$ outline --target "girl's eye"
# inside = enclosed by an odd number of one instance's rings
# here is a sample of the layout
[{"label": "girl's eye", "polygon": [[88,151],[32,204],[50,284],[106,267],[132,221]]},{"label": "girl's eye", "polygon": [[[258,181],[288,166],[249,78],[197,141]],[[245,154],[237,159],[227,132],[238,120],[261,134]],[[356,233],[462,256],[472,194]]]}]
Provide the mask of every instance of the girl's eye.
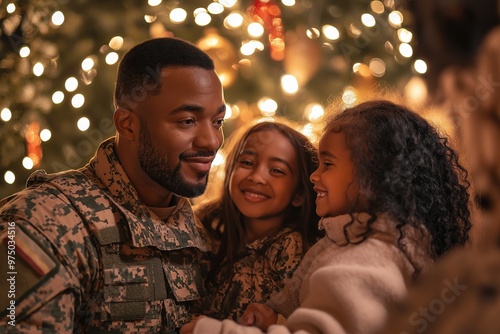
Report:
[{"label": "girl's eye", "polygon": [[241,160],[240,159],[239,164],[246,166],[251,166],[253,165],[252,161],[248,160]]},{"label": "girl's eye", "polygon": [[325,167],[333,166],[334,164],[329,161],[324,161],[323,164]]},{"label": "girl's eye", "polygon": [[273,168],[272,170],[271,168],[271,173],[283,175],[286,173],[282,170],[277,168]]}]

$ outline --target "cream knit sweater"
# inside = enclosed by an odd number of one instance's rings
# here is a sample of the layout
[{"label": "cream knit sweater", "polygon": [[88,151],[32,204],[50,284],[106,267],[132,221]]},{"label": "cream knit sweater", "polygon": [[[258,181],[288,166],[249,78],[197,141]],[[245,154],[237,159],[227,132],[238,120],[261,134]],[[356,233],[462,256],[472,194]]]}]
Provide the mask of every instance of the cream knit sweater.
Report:
[{"label": "cream knit sweater", "polygon": [[[398,233],[395,227],[396,223],[386,217],[379,217],[372,225],[373,232],[366,240],[361,241],[370,215],[362,213],[357,215],[353,223],[350,215],[346,215],[324,219],[320,223],[320,228],[324,228],[327,235],[308,251],[292,279],[286,282],[285,288],[271,297],[267,304],[277,312],[288,318],[284,325],[273,325],[268,329],[268,333],[276,334],[287,333],[307,333],[364,334],[377,333],[387,321],[387,304],[400,301],[406,296],[408,283],[415,271],[414,264],[424,269],[432,262],[426,251],[429,240],[428,233],[409,227],[404,228],[405,237],[402,241],[408,251],[404,253],[396,246]],[[203,318],[198,321],[194,334],[229,333],[262,333],[258,328],[241,326],[230,320],[219,321],[209,318]]]}]

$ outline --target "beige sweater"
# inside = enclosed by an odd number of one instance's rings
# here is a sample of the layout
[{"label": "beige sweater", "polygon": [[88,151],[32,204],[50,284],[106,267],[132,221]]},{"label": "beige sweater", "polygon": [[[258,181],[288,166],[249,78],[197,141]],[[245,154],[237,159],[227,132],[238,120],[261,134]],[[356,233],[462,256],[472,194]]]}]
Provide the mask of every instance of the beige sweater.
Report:
[{"label": "beige sweater", "polygon": [[[407,291],[406,287],[414,272],[414,264],[425,269],[431,262],[425,251],[416,246],[429,244],[427,234],[412,228],[405,228],[406,237],[403,241],[408,250],[407,255],[396,247],[397,233],[394,222],[384,217],[378,219],[372,226],[374,233],[360,243],[362,233],[366,230],[367,214],[359,214],[356,221],[349,225],[351,218],[347,215],[322,220],[319,227],[325,229],[327,235],[310,249],[292,278],[286,284],[285,289],[272,296],[268,303],[275,311],[289,317],[284,325],[272,325],[267,332],[274,334],[287,333],[361,333],[366,334],[378,332],[387,320],[387,304],[400,301],[406,296]],[[219,321],[209,318],[199,319],[194,334],[223,333],[262,333],[257,328],[241,326],[229,320]]]}]

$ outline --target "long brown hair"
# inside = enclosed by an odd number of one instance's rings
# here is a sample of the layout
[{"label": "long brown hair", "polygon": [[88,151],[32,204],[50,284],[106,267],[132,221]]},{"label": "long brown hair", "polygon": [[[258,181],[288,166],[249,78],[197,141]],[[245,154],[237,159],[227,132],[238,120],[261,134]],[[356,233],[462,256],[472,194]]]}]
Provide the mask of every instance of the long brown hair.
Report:
[{"label": "long brown hair", "polygon": [[[321,234],[318,228],[319,217],[315,214],[315,200],[316,196],[309,178],[310,174],[317,168],[317,149],[305,136],[291,127],[281,122],[262,122],[251,126],[242,133],[232,137],[225,149],[228,153],[225,164],[222,191],[214,198],[195,207],[196,213],[203,224],[214,238],[221,242],[212,266],[216,270],[223,261],[231,269],[245,245],[243,218],[230,196],[229,188],[230,178],[236,166],[238,157],[248,137],[252,134],[270,130],[277,131],[288,139],[294,148],[297,157],[299,181],[295,192],[304,196],[304,203],[298,208],[290,204],[284,218],[284,225],[298,232],[302,235],[305,251],[317,241]],[[263,134],[259,139],[262,146],[272,144],[267,136]]]}]

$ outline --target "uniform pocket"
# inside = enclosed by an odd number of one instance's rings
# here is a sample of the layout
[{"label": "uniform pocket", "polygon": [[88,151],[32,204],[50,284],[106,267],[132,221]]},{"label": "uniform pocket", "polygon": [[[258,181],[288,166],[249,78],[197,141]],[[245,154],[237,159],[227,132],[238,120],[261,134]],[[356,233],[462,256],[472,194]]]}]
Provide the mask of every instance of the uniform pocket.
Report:
[{"label": "uniform pocket", "polygon": [[104,296],[105,302],[141,301],[152,300],[153,296],[147,266],[138,265],[134,266],[124,267],[119,267],[104,269]]}]

